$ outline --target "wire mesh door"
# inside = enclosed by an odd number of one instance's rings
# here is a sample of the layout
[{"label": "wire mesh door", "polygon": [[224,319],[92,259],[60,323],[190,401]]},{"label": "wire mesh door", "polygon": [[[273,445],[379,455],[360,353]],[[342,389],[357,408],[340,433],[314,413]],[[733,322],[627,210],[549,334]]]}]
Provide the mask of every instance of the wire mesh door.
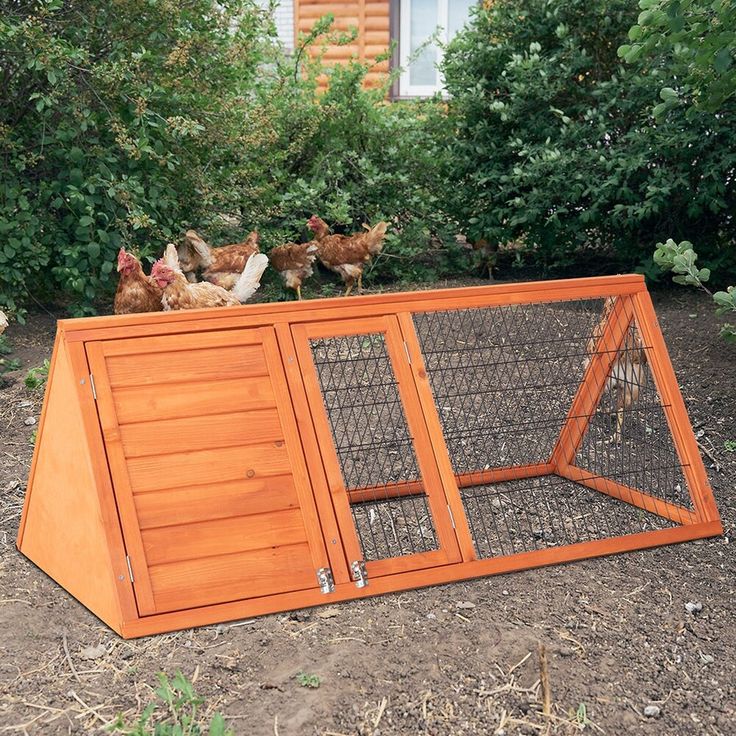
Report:
[{"label": "wire mesh door", "polygon": [[369,577],[446,564],[460,559],[454,525],[411,373],[408,355],[395,316],[300,325],[291,328],[321,452],[321,459],[330,488],[348,562],[357,582],[363,562]]}]

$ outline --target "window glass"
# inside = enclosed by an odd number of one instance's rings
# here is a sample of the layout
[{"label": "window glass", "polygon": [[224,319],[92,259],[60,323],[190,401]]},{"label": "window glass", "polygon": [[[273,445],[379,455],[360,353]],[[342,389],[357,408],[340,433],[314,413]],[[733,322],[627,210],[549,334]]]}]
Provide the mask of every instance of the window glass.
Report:
[{"label": "window glass", "polygon": [[[410,16],[410,52],[413,56],[419,47],[433,34],[438,24],[438,0],[410,0],[411,5]],[[435,86],[438,82],[436,65],[438,60],[436,45],[430,44],[422,49],[410,66],[410,84],[420,86]]]},{"label": "window glass", "polygon": [[448,42],[455,36],[457,32],[461,30],[468,20],[470,15],[470,8],[475,4],[475,0],[448,0],[448,22],[447,26],[448,36]]}]

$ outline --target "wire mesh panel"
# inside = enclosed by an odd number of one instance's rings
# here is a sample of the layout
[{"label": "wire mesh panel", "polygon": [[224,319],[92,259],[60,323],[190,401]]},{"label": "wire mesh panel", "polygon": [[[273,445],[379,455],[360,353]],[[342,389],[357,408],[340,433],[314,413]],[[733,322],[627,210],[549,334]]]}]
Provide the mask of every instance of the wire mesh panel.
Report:
[{"label": "wire mesh panel", "polygon": [[[652,377],[647,357],[647,349],[635,324],[631,324],[621,347],[617,353],[602,397],[594,413],[585,419],[586,431],[575,457],[575,466],[589,471],[598,477],[607,478],[689,510],[693,508],[690,496],[664,411],[664,405]],[[679,519],[682,524],[686,521],[684,516]]]},{"label": "wire mesh panel", "polygon": [[421,313],[413,316],[453,468],[457,474],[476,473],[493,468],[528,465],[547,462],[564,425],[571,402],[582,381],[588,354],[588,346],[600,317],[603,299],[557,304],[539,304]]},{"label": "wire mesh panel", "polygon": [[[659,529],[689,520],[689,497],[659,397],[647,368],[646,350],[634,326],[613,317],[613,300],[598,299],[415,313],[414,323],[450,459],[460,491],[477,556],[490,557]],[[596,390],[590,385],[588,367],[602,351],[608,353],[608,374],[600,396],[589,396],[589,409],[580,414],[573,413],[577,394]],[[573,424],[580,426],[571,457],[557,467],[555,457],[561,435]],[[664,519],[650,496],[658,497],[674,506]],[[606,326],[616,348],[605,350],[602,341]]]},{"label": "wire mesh panel", "polygon": [[383,332],[311,339],[310,346],[340,467],[351,504],[351,511],[365,560],[375,560],[427,552],[439,548],[427,496],[423,491],[413,440],[409,430]]},{"label": "wire mesh panel", "polygon": [[482,558],[526,552],[652,530],[673,526],[672,522],[571,481],[554,475],[536,477],[461,488],[461,495],[478,556]]}]

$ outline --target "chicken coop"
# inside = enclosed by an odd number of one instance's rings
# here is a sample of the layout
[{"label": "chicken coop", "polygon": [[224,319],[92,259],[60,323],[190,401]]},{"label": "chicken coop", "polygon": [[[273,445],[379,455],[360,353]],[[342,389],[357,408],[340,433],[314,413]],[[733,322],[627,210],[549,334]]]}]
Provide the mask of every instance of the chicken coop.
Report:
[{"label": "chicken coop", "polygon": [[132,637],[399,590],[605,555],[717,535],[723,528],[644,280],[632,275],[379,295],[180,312],[64,320],[60,321],[18,540],[19,550],[122,636]]}]

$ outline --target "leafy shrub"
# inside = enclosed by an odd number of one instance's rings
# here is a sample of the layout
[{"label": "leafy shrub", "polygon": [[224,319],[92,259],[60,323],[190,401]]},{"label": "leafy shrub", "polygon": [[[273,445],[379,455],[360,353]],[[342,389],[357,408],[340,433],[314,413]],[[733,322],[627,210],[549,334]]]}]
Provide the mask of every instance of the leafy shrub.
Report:
[{"label": "leafy shrub", "polygon": [[717,117],[696,113],[687,118],[684,109],[675,109],[660,123],[651,116],[651,105],[666,78],[665,59],[656,56],[625,65],[616,54],[636,16],[636,8],[627,0],[495,0],[478,9],[468,29],[458,35],[445,54],[444,71],[450,96],[450,117],[456,139],[448,146],[447,179],[453,181],[451,211],[470,236],[494,244],[518,243],[538,263],[546,267],[568,266],[587,252],[613,252],[622,268],[640,267],[655,275],[650,253],[664,226],[676,239],[699,238],[703,258],[710,267],[720,264],[724,277],[736,262],[733,245],[736,227],[732,214],[736,203],[733,172],[736,165],[736,106],[729,101]]},{"label": "leafy shrub", "polygon": [[[275,40],[271,21],[254,0],[170,0],[161,3],[139,0],[98,3],[88,0],[17,0],[0,20],[0,60],[7,73],[1,77],[0,148],[5,163],[0,173],[0,304],[18,312],[31,296],[66,299],[75,313],[93,313],[96,300],[110,294],[115,283],[114,256],[122,244],[151,259],[188,227],[196,227],[216,243],[259,227],[267,247],[302,235],[305,220],[316,211],[341,231],[360,230],[363,221],[391,220],[386,252],[375,266],[383,278],[420,278],[436,276],[452,267],[463,252],[454,246],[454,228],[443,215],[437,181],[439,170],[425,128],[443,122],[442,110],[436,104],[391,106],[385,102],[385,88],[368,91],[361,87],[369,66],[356,62],[329,72],[305,52],[310,45],[351,40],[349,35],[332,33],[330,16],[320,21],[293,56],[286,56]],[[318,78],[327,75],[329,85],[325,94],[317,94]]]},{"label": "leafy shrub", "polygon": [[258,69],[264,14],[251,0],[169,0],[160,3],[141,0],[100,3],[88,0],[17,0],[4,9],[0,24],[0,63],[5,73],[0,78],[0,155],[0,304],[17,311],[32,293],[65,296],[76,304],[75,312],[90,312],[94,298],[110,287],[115,254],[120,245],[137,246],[148,257],[185,227],[209,215],[217,206],[221,181],[228,176],[232,147],[247,125],[247,109],[237,103]]},{"label": "leafy shrub", "polygon": [[[729,314],[736,317],[736,287],[730,286],[724,291],[712,292],[705,284],[710,280],[711,272],[708,268],[699,268],[696,264],[698,256],[689,240],[678,243],[669,238],[665,243],[658,243],[653,257],[654,261],[661,269],[674,272],[673,281],[679,284],[698,287],[712,297],[718,314]],[[721,329],[721,334],[727,341],[736,342],[736,325],[727,322]]]},{"label": "leafy shrub", "polygon": [[[310,236],[304,224],[316,212],[339,232],[360,232],[363,223],[374,223],[383,219],[390,223],[384,254],[373,265],[379,278],[416,280],[434,278],[458,269],[466,253],[455,244],[456,224],[446,218],[437,146],[444,133],[445,107],[433,100],[390,104],[386,99],[390,82],[369,90],[363,85],[371,64],[354,61],[327,70],[319,57],[309,58],[305,49],[310,45],[319,47],[328,36],[333,44],[349,42],[352,37],[331,33],[332,18],[328,16],[318,23],[313,34],[302,38],[294,57],[285,57],[276,50],[273,61],[255,83],[250,112],[265,132],[242,153],[240,168],[229,181],[229,195],[241,230],[258,227],[266,247]],[[324,79],[327,87],[320,93],[317,82]]]},{"label": "leafy shrub", "polygon": [[121,715],[112,725],[111,732],[130,736],[234,736],[234,731],[226,727],[224,719],[219,712],[214,714],[211,719],[207,719],[198,711],[204,700],[196,694],[192,684],[178,671],[171,681],[163,672],[158,675],[159,684],[155,691],[159,702],[153,702],[147,706],[138,720],[132,727],[126,726]]},{"label": "leafy shrub", "polygon": [[618,48],[618,54],[628,62],[634,62],[642,57],[662,53],[667,57],[666,82],[671,85],[660,90],[661,101],[653,111],[658,117],[681,103],[690,104],[693,110],[700,109],[716,112],[724,101],[736,93],[736,3],[730,0],[640,0],[639,6],[642,10],[628,34],[629,42]]}]

